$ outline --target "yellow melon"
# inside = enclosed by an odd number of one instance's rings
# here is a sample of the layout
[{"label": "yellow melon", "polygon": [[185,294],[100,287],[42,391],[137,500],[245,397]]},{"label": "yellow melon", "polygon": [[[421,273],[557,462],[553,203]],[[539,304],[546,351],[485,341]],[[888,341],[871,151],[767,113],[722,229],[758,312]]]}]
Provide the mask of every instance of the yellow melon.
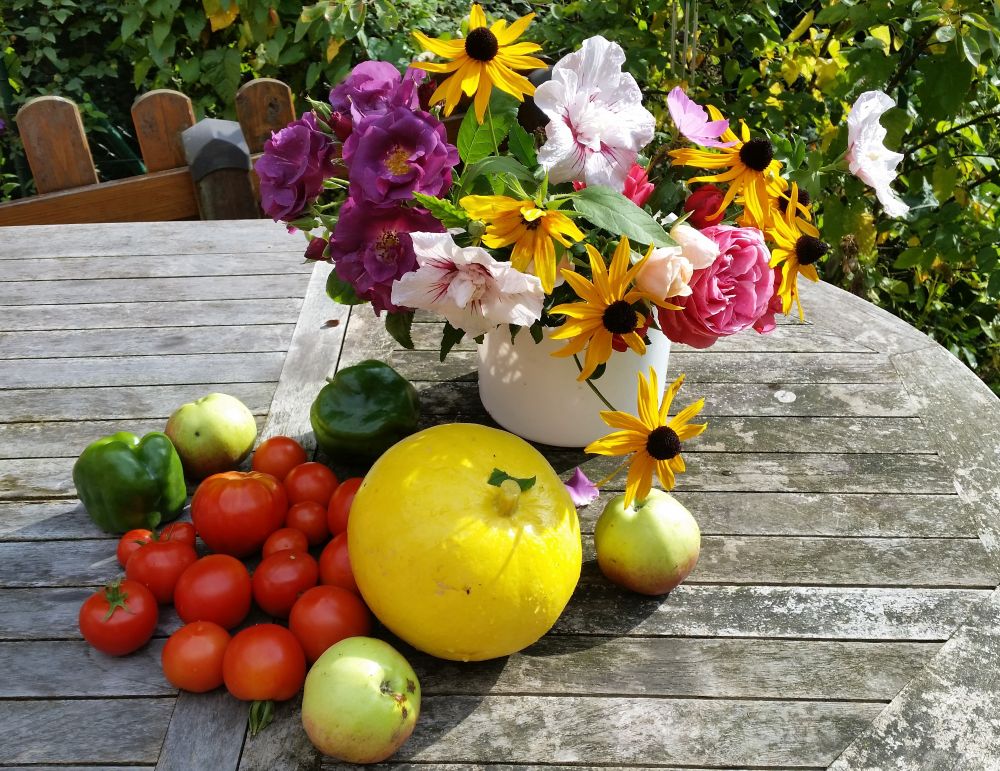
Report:
[{"label": "yellow melon", "polygon": [[[348,527],[348,549],[357,585],[372,611],[393,633],[420,650],[441,658],[464,661],[488,659],[513,653],[535,642],[552,627],[568,602],[579,579],[582,557],[579,523],[574,506],[557,473],[538,451],[514,434],[474,424],[447,424],[424,430],[401,441],[381,456],[366,476],[352,504]],[[524,491],[511,479],[498,486],[488,483],[495,468],[519,479],[535,478],[534,484]]]}]

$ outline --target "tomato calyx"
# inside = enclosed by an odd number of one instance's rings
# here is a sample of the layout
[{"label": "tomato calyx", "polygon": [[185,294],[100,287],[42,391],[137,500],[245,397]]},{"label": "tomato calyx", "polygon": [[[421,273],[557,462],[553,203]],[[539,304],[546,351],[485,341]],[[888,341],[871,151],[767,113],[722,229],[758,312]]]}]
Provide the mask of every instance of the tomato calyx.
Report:
[{"label": "tomato calyx", "polygon": [[271,723],[274,717],[275,704],[273,700],[257,700],[252,703],[249,712],[249,716],[248,720],[250,736],[254,737]]},{"label": "tomato calyx", "polygon": [[129,594],[121,589],[121,581],[119,580],[105,586],[104,595],[108,603],[109,607],[104,619],[106,621],[110,619],[114,613],[116,609],[120,608],[127,613],[132,612],[126,607],[126,602]]}]

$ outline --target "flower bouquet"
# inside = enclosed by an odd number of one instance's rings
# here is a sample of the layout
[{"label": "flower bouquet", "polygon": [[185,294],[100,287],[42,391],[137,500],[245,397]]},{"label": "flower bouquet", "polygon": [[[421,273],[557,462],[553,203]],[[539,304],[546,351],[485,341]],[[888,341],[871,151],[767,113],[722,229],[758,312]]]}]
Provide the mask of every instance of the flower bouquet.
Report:
[{"label": "flower bouquet", "polygon": [[[775,313],[803,312],[797,286],[799,276],[817,282],[816,264],[829,251],[814,224],[809,195],[785,178],[771,138],[741,125],[737,133],[714,105],[702,108],[676,87],[666,99],[677,134],[699,147],[665,146],[646,156],[657,125],[634,78],[622,68],[627,56],[620,46],[597,35],[550,67],[535,55],[541,46],[523,40],[534,15],[489,23],[480,5],[472,5],[464,37],[435,39],[413,32],[427,54],[401,74],[388,62],[365,61],[299,120],[273,135],[256,167],[267,214],[307,233],[306,258],[333,262],[327,293],[341,304],[369,303],[398,343],[411,348],[410,329],[416,309],[444,317],[441,358],[464,337],[550,344],[552,359],[572,366],[572,378],[593,391],[608,409],[599,416],[615,432],[586,446],[586,452],[629,456],[628,501],[645,497],[655,474],[665,489],[673,488],[674,474],[684,470],[680,444],[706,428],[689,422],[701,408],[701,400],[670,419],[667,412],[683,376],[666,389],[665,360],[657,371],[639,359],[638,418],[620,409],[600,385],[619,355],[644,356],[656,337],[701,348],[750,327],[762,334],[775,329]],[[663,208],[662,201],[684,199],[684,183],[670,178],[673,165],[703,169],[686,183],[703,183],[685,199],[681,218]],[[453,145],[441,119],[467,106]],[[889,190],[884,173],[879,188]]]}]

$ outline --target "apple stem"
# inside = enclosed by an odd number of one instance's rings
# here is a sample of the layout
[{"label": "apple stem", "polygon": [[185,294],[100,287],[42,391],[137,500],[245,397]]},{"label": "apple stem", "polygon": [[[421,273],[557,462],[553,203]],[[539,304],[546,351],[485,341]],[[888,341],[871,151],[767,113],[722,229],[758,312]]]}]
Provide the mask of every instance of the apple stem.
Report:
[{"label": "apple stem", "polygon": [[500,511],[503,515],[509,516],[513,514],[516,509],[519,499],[521,493],[521,489],[518,483],[512,479],[506,479],[499,485],[498,496],[498,503]]}]

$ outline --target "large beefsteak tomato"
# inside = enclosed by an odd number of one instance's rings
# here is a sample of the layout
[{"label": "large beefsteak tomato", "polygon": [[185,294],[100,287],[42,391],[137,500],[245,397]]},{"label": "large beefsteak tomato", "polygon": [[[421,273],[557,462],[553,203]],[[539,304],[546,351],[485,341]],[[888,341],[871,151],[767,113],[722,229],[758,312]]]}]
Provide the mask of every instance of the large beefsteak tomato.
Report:
[{"label": "large beefsteak tomato", "polygon": [[196,530],[208,547],[214,552],[242,558],[259,552],[269,535],[284,525],[288,507],[288,500],[282,483],[270,474],[255,472],[225,472],[208,477],[200,484],[192,499],[191,514]]}]

